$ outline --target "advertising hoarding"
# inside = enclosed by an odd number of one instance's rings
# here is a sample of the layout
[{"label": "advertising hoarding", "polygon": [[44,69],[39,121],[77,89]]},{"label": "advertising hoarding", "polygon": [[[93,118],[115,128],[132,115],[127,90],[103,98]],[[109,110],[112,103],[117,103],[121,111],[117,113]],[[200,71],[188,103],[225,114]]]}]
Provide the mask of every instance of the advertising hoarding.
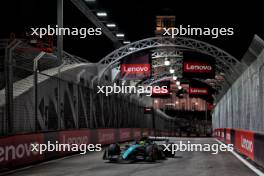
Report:
[{"label": "advertising hoarding", "polygon": [[147,78],[151,76],[151,69],[150,54],[136,54],[138,55],[133,55],[129,57],[125,58],[121,61],[120,68],[121,79],[128,80],[138,80]]}]

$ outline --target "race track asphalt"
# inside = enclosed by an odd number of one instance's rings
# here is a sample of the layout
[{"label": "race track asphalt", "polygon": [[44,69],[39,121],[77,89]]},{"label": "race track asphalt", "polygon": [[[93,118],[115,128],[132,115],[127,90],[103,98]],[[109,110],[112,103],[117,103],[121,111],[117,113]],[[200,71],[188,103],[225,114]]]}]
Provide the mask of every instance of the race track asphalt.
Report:
[{"label": "race track asphalt", "polygon": [[[160,161],[153,163],[142,162],[130,164],[109,163],[109,162],[102,160],[103,152],[93,152],[85,155],[76,155],[32,166],[33,167],[7,174],[10,176],[254,176],[256,174],[248,168],[240,161],[229,152],[221,152],[218,154],[214,155],[209,152],[178,152],[174,158],[169,158],[166,160]],[[192,143],[210,143],[208,144],[218,143],[212,138],[172,138],[171,140],[176,143],[180,141],[187,142],[188,140]]]}]

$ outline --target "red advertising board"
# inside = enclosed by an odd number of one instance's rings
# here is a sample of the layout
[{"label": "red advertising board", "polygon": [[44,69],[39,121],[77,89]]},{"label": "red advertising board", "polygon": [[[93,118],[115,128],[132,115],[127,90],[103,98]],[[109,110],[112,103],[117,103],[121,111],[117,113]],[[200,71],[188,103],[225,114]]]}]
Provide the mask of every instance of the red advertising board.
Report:
[{"label": "red advertising board", "polygon": [[215,76],[215,64],[213,62],[209,61],[201,61],[193,60],[185,59],[183,62],[183,74],[185,77],[194,78],[214,78]]},{"label": "red advertising board", "polygon": [[119,130],[119,140],[121,141],[125,141],[133,139],[132,138],[131,129],[129,128],[122,128],[120,129]]},{"label": "red advertising board", "polygon": [[149,136],[149,130],[147,129],[142,129],[142,136]]},{"label": "red advertising board", "polygon": [[239,151],[253,160],[254,160],[254,133],[249,131],[240,130],[236,130],[235,135],[235,146]]},{"label": "red advertising board", "polygon": [[189,94],[192,95],[208,95],[209,93],[209,92],[208,88],[194,87],[189,87]]},{"label": "red advertising board", "polygon": [[149,64],[121,64],[121,74],[124,75],[136,74],[136,75],[138,74],[147,75],[149,76],[151,72],[151,65]]},{"label": "red advertising board", "polygon": [[[74,130],[70,131],[63,131],[59,132],[59,144],[76,144],[78,145],[85,144],[87,145],[92,143],[91,136],[91,131],[89,130]],[[61,151],[60,154],[69,153],[71,153],[66,151]]]},{"label": "red advertising board", "polygon": [[231,129],[225,129],[225,142],[228,144],[232,143],[231,142]]},{"label": "red advertising board", "polygon": [[134,129],[133,130],[134,135],[133,133],[134,139],[140,139],[141,137],[141,129],[140,128],[136,128]]},{"label": "red advertising board", "polygon": [[59,143],[62,144],[90,144],[91,142],[91,132],[88,130],[73,130],[71,131],[65,131],[59,132]]},{"label": "red advertising board", "polygon": [[151,62],[150,57],[151,57],[149,53],[142,53],[140,54],[134,54],[125,58],[121,60],[120,69],[120,71],[122,79],[131,80],[136,80],[150,77],[151,73]]},{"label": "red advertising board", "polygon": [[116,141],[116,130],[114,129],[98,129],[97,132],[97,143],[102,144],[108,144],[115,143]]},{"label": "red advertising board", "polygon": [[43,134],[31,134],[27,135],[21,135],[13,136],[1,139],[0,140],[0,166],[14,167],[29,164],[38,161],[42,160],[44,157],[44,155],[39,155],[41,154],[37,151],[33,150],[32,144],[40,144],[44,143],[44,139]]},{"label": "red advertising board", "polygon": [[209,63],[197,62],[185,61],[183,67],[183,71],[186,73],[213,73],[213,68],[211,64]]},{"label": "red advertising board", "polygon": [[220,131],[220,138],[223,142],[225,139],[225,132],[223,128],[221,128]]}]

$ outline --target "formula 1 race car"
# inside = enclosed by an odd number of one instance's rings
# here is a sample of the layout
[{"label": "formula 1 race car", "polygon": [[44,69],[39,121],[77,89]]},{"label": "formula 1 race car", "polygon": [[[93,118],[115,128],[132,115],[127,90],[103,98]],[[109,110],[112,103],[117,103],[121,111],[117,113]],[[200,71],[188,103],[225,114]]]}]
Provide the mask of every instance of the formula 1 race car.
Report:
[{"label": "formula 1 race car", "polygon": [[166,153],[163,152],[164,147],[155,143],[154,140],[150,140],[149,138],[145,137],[140,140],[140,142],[135,142],[129,145],[127,145],[123,148],[121,148],[119,144],[112,144],[107,147],[104,152],[103,158],[104,160],[108,160],[111,162],[129,162],[127,163],[141,161],[153,162],[157,160],[163,160],[167,158]]}]

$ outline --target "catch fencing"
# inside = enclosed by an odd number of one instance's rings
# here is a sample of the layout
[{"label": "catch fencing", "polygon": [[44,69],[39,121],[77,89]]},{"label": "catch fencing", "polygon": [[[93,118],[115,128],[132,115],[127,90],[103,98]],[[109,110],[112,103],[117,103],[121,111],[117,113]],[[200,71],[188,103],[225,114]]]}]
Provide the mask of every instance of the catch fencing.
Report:
[{"label": "catch fencing", "polygon": [[264,132],[264,120],[263,116],[264,112],[264,49],[264,43],[262,40],[260,41],[253,40],[251,46],[245,56],[246,58],[250,57],[252,61],[252,59],[254,54],[255,59],[244,72],[233,84],[230,88],[217,104],[212,115],[213,128],[230,128],[239,129],[250,130],[258,132]]}]

